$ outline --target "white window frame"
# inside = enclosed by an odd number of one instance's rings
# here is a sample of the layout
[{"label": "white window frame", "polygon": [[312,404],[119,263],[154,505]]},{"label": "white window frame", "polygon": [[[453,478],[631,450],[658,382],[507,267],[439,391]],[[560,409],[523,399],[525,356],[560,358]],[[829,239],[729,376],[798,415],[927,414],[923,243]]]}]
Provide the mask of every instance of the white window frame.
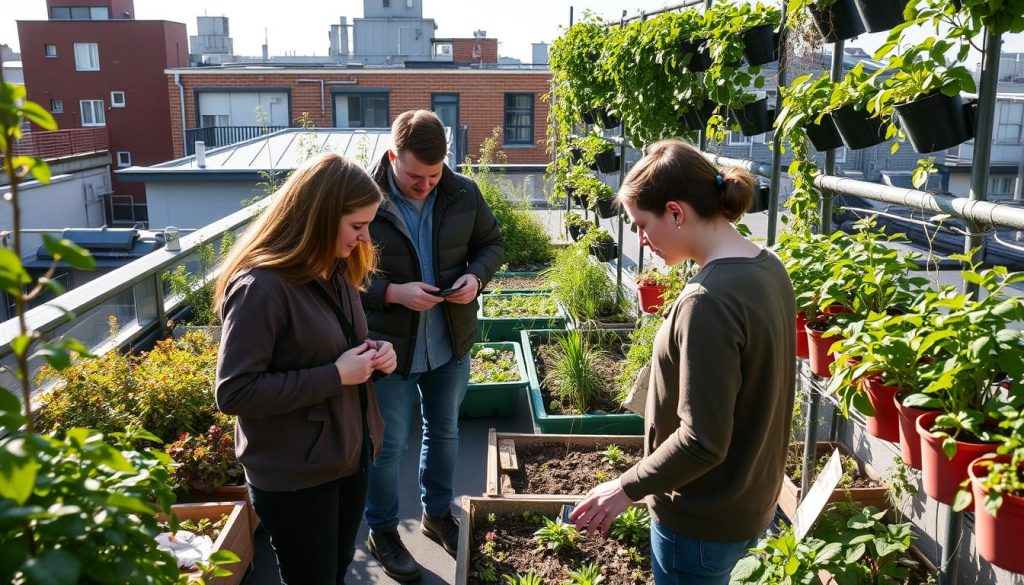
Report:
[{"label": "white window frame", "polygon": [[[81,125],[84,127],[101,127],[106,126],[105,121],[105,106],[103,100],[80,100]],[[88,109],[90,121],[86,121],[87,118],[86,113]],[[97,117],[101,118],[99,122],[96,121]]]},{"label": "white window frame", "polygon": [[122,108],[126,107],[126,97],[124,91],[111,91],[110,99],[110,103],[112,108]]},{"label": "white window frame", "polygon": [[730,146],[750,146],[754,143],[753,137],[743,135],[740,131],[731,131],[728,136],[727,143]]},{"label": "white window frame", "polygon": [[[44,45],[44,54],[45,58],[54,59],[58,57],[57,44],[48,43]],[[52,53],[50,52],[52,48]]]},{"label": "white window frame", "polygon": [[64,113],[63,100],[61,99],[50,99],[50,112],[56,114],[60,114]]},{"label": "white window frame", "polygon": [[131,154],[130,151],[117,151],[116,155],[117,167],[128,167],[132,166]]},{"label": "white window frame", "polygon": [[74,43],[74,47],[76,67],[76,71],[100,71],[100,64],[97,43]]}]

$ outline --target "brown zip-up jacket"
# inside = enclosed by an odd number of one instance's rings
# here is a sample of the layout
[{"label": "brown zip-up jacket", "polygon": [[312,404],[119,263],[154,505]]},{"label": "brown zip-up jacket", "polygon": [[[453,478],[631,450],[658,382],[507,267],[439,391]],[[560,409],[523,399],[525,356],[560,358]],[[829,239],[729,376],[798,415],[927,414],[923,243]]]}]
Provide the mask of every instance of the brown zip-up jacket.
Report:
[{"label": "brown zip-up jacket", "polygon": [[[259,268],[237,274],[227,288],[223,309],[223,331],[217,367],[216,400],[221,412],[237,416],[235,441],[237,455],[245,470],[247,482],[265,491],[291,491],[319,485],[358,472],[364,436],[358,386],[343,383],[334,362],[350,346],[331,306],[310,286],[320,286],[339,302],[362,341],[368,333],[358,291],[336,272],[333,285],[321,279],[307,284],[294,283],[273,269]],[[367,381],[367,422],[374,455],[379,449],[384,427],[371,382]]]}]

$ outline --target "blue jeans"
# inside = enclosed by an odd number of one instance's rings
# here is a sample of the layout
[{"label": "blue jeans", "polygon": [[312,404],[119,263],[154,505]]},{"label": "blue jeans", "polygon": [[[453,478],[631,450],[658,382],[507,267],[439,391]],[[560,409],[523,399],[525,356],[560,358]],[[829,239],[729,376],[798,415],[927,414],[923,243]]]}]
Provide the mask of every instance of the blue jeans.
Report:
[{"label": "blue jeans", "polygon": [[747,554],[748,549],[756,546],[757,538],[743,541],[726,543],[695,539],[674,532],[652,519],[651,531],[652,566],[656,585],[729,585],[731,569]]},{"label": "blue jeans", "polygon": [[470,366],[469,354],[430,371],[406,376],[393,374],[375,382],[375,390],[385,427],[381,452],[370,467],[367,503],[365,516],[370,529],[377,534],[396,529],[399,523],[399,463],[407,448],[411,419],[418,400],[421,405],[420,412],[423,431],[419,468],[419,484],[423,509],[429,516],[440,517],[450,513],[450,506],[453,499],[453,478],[458,452],[458,419],[459,409],[467,389]]}]

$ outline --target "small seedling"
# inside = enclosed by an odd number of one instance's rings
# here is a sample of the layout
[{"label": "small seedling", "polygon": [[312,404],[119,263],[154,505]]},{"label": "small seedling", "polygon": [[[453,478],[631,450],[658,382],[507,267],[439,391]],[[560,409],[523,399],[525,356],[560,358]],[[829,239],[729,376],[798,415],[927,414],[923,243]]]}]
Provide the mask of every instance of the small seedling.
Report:
[{"label": "small seedling", "polygon": [[487,516],[487,522],[492,525],[496,523],[496,514],[494,513],[489,513]]},{"label": "small seedling", "polygon": [[637,545],[645,541],[650,536],[650,516],[648,512],[645,508],[637,507],[630,507],[615,520],[610,531],[611,536],[625,543],[633,545]]},{"label": "small seedling", "polygon": [[597,469],[599,470],[595,470],[594,475],[598,482],[603,483],[607,480],[607,474],[603,470]]},{"label": "small seedling", "polygon": [[504,575],[505,580],[508,585],[543,585],[541,578],[532,571],[525,574]]},{"label": "small seedling", "polygon": [[605,576],[601,574],[601,567],[596,563],[589,563],[578,570],[569,573],[570,580],[568,583],[572,585],[597,585],[601,583],[605,580]]},{"label": "small seedling", "polygon": [[601,455],[603,455],[603,459],[613,467],[618,468],[624,461],[624,452],[617,444],[610,444]]},{"label": "small seedling", "polygon": [[571,549],[575,548],[575,543],[578,533],[574,525],[562,523],[561,517],[554,521],[544,517],[544,526],[536,531],[534,535],[536,541],[550,550],[557,553],[564,549]]}]

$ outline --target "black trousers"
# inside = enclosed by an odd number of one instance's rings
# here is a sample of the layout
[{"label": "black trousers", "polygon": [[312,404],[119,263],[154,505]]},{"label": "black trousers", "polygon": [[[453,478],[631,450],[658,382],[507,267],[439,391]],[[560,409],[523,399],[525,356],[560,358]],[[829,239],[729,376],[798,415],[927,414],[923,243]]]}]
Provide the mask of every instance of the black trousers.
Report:
[{"label": "black trousers", "polygon": [[361,523],[366,495],[367,476],[364,464],[356,474],[313,487],[290,492],[268,492],[249,485],[254,508],[270,537],[277,558],[283,585],[344,585],[347,569],[354,555],[355,539]]}]

